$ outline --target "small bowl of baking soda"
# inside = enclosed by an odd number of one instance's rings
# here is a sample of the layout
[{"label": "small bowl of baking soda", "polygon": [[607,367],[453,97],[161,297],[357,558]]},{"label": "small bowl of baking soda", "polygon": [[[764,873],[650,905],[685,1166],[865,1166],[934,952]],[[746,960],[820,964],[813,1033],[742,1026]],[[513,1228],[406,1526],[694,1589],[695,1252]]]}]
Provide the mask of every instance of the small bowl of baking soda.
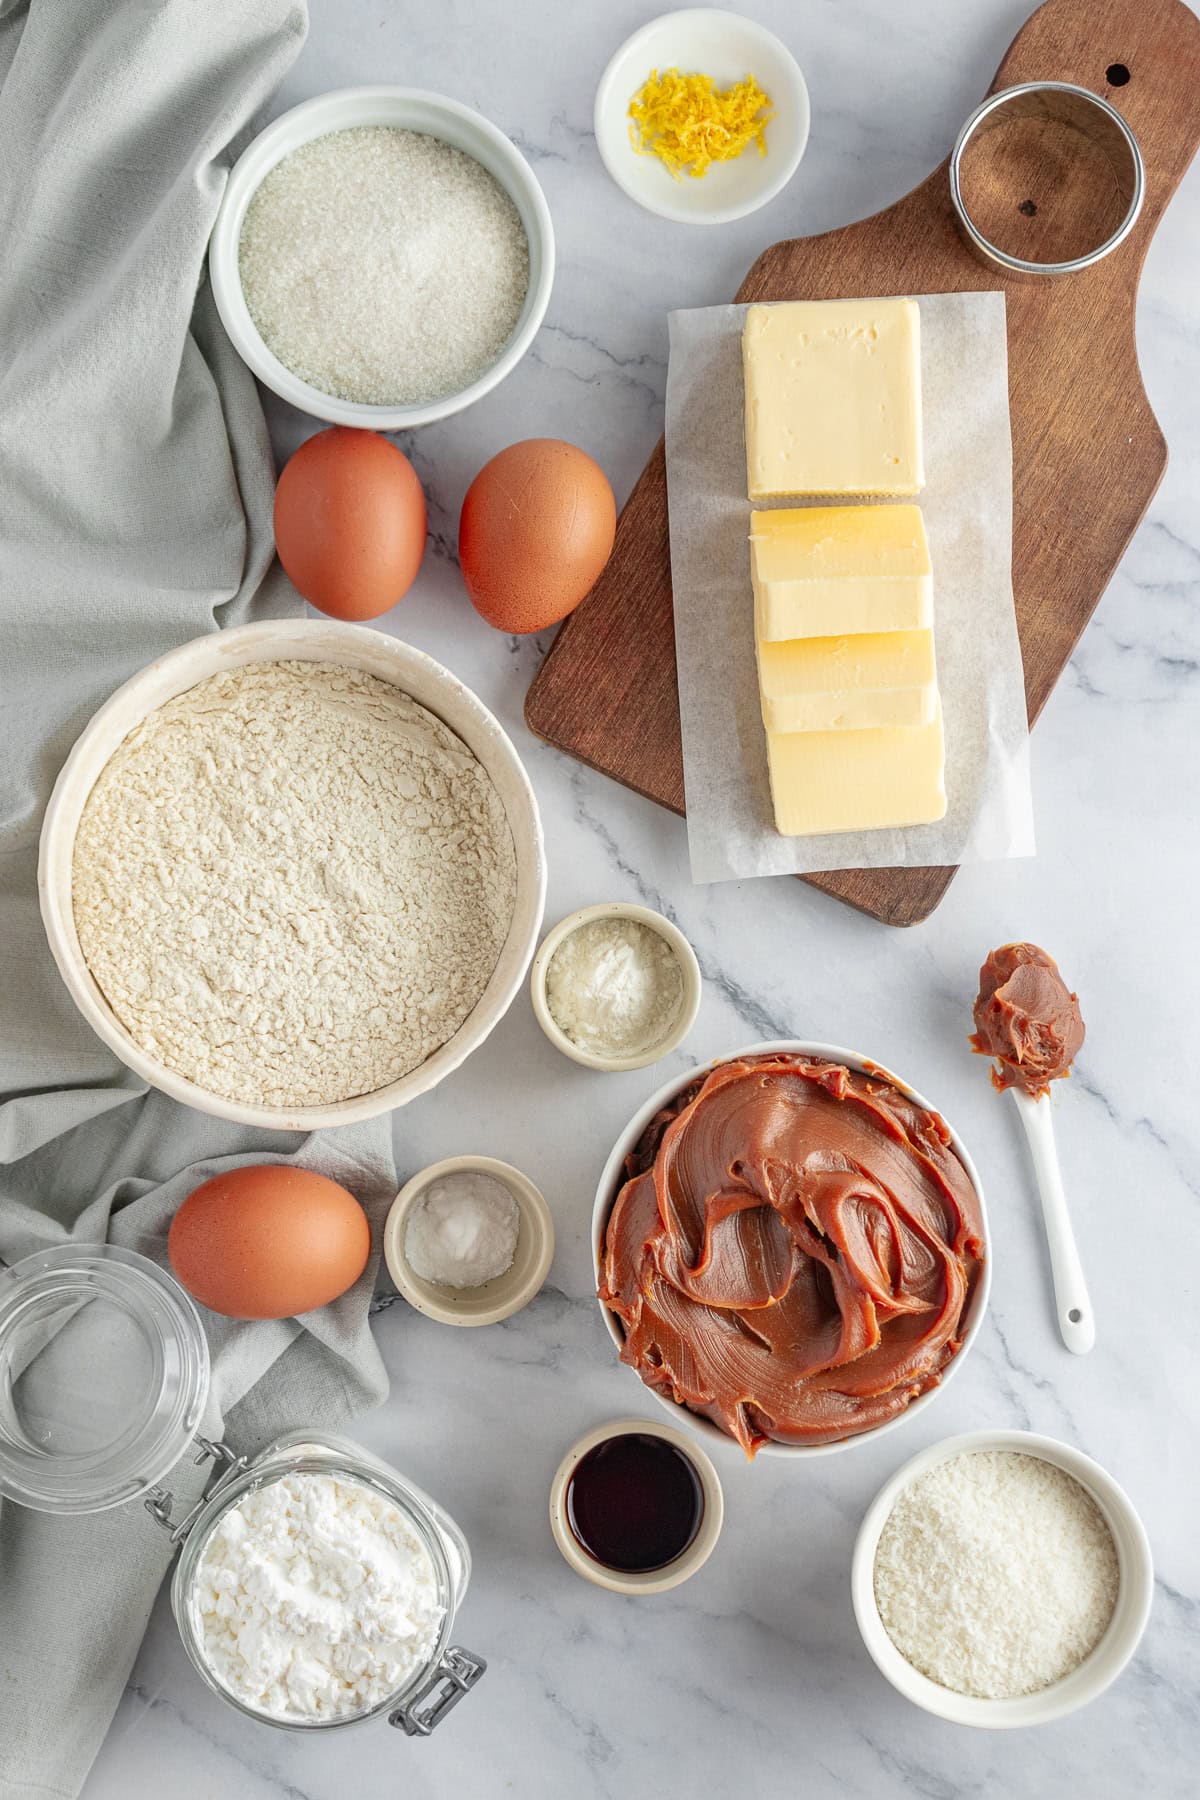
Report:
[{"label": "small bowl of baking soda", "polygon": [[614,901],[584,908],[563,919],[544,939],[532,966],[531,993],[534,1011],[543,1032],[561,1052],[587,1068],[609,1072],[626,1072],[648,1067],[679,1046],[693,1026],[699,1010],[702,985],[698,962],[692,947],[679,928],[652,908]]},{"label": "small bowl of baking soda", "polygon": [[399,1292],[416,1310],[442,1323],[464,1326],[490,1325],[512,1316],[532,1300],[544,1283],[553,1258],[555,1239],[553,1220],[544,1196],[529,1178],[509,1164],[483,1155],[461,1155],[432,1164],[410,1179],[398,1194],[385,1221],[383,1249],[387,1268]]}]

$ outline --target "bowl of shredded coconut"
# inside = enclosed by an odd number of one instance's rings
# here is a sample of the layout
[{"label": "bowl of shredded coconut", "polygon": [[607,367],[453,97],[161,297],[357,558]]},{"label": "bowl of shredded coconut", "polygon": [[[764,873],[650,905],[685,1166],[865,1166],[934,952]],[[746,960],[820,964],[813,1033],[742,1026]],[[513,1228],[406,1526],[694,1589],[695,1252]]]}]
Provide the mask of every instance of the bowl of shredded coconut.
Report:
[{"label": "bowl of shredded coconut", "polygon": [[487,1038],[523,983],[541,926],[547,874],[537,802],[516,750],[494,716],[451,673],[414,648],[360,625],[294,620],[247,625],[198,639],[151,664],[110,698],[87,726],[62,769],[43,822],[38,888],[49,944],[72,998],[99,1037],[143,1080],[198,1110],[268,1129],[307,1130],[353,1122],[399,1106],[435,1086]]},{"label": "bowl of shredded coconut", "polygon": [[1071,1445],[1023,1430],[979,1430],[938,1442],[905,1463],[882,1488],[865,1515],[855,1545],[851,1575],[852,1607],[864,1642],[879,1671],[908,1701],[953,1723],[987,1729],[1021,1728],[1061,1718],[1096,1698],[1120,1674],[1138,1647],[1151,1608],[1154,1580],[1150,1547],[1140,1519],[1124,1491],[1104,1469]]},{"label": "bowl of shredded coconut", "polygon": [[494,124],[457,101],[415,88],[377,86],[329,92],[276,118],[246,149],[231,173],[210,241],[209,264],[214,296],[229,338],[257,377],[278,395],[313,416],[346,426],[388,430],[410,428],[452,415],[494,388],[526,354],[546,313],[554,275],[554,229],[542,190],[524,157]]}]

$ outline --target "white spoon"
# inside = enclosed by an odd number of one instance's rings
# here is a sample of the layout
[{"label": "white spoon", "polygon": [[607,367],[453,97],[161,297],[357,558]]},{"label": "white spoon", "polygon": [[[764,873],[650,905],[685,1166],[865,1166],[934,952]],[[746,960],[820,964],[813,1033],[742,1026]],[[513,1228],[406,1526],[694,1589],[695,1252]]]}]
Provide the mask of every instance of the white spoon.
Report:
[{"label": "white spoon", "polygon": [[1010,1089],[1026,1134],[1041,1200],[1049,1251],[1057,1319],[1061,1337],[1068,1350],[1080,1355],[1090,1352],[1096,1342],[1094,1317],[1069,1217],[1058,1157],[1048,1096],[1035,1098],[1015,1088]]}]

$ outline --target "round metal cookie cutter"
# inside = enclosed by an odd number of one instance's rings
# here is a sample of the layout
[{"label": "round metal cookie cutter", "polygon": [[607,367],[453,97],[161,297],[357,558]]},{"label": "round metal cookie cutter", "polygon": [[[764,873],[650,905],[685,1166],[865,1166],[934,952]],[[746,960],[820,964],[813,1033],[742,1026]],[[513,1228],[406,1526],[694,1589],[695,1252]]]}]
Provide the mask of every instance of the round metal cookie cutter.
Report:
[{"label": "round metal cookie cutter", "polygon": [[[972,245],[983,258],[1019,276],[1051,276],[1071,274],[1092,267],[1118,247],[1129,235],[1141,211],[1145,189],[1144,163],[1135,135],[1122,115],[1107,100],[1085,88],[1065,82],[1047,81],[1017,85],[990,95],[963,124],[949,162],[950,195],[961,226]],[[1079,253],[1061,260],[1043,261],[1021,257],[997,244],[973,215],[964,196],[963,170],[967,152],[989,133],[1016,125],[1020,120],[1058,130],[1059,137],[1068,142],[1070,133],[1078,133],[1092,151],[1098,151],[1109,164],[1121,213],[1115,226],[1105,220],[1099,241]],[[1016,209],[1030,218],[1038,213],[1039,201],[1033,196],[1020,201]]]}]

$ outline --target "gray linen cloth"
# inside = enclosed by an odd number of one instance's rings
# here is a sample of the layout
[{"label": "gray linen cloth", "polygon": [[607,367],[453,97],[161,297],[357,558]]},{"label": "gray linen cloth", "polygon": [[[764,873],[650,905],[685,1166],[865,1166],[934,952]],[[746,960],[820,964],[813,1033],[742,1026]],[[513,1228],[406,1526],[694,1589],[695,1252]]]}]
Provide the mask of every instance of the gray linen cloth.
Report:
[{"label": "gray linen cloth", "polygon": [[[166,1228],[177,1205],[209,1173],[242,1161],[294,1158],[343,1182],[366,1204],[376,1226],[396,1184],[388,1121],[306,1139],[236,1129],[146,1092],[79,1019],[45,948],[34,876],[41,813],[59,764],[98,703],[145,662],[205,631],[299,604],[272,564],[270,449],[253,382],[223,337],[203,274],[205,247],[236,139],[300,50],[307,19],[298,0],[0,0],[0,922],[0,1258],[9,1263],[46,1244],[106,1238],[164,1260]],[[0,1501],[0,1796],[77,1795],[116,1706],[171,1553],[167,1538],[137,1504],[92,1517],[53,1517]],[[385,1396],[386,1380],[366,1323],[375,1259],[350,1295],[303,1321],[240,1325],[205,1314],[215,1371],[206,1431],[253,1450],[281,1429],[335,1422]],[[201,1479],[186,1463],[170,1483],[186,1506]]]}]

